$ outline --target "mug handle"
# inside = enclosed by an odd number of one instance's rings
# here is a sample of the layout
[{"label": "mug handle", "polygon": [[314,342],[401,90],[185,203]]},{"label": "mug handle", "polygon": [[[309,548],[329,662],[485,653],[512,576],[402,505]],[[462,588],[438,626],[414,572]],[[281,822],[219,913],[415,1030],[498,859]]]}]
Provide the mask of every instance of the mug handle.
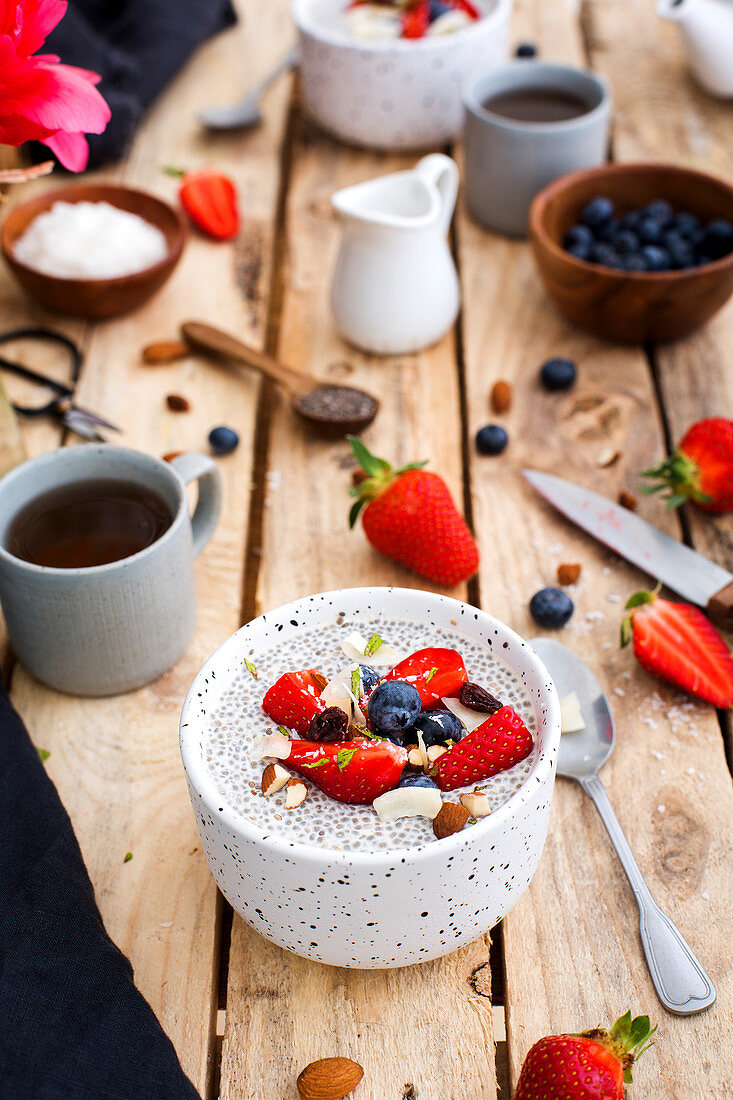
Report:
[{"label": "mug handle", "polygon": [[171,459],[169,464],[186,485],[195,480],[199,480],[199,494],[197,503],[191,520],[194,556],[198,556],[210,539],[216,527],[221,507],[221,475],[216,463],[211,457],[196,453],[186,453]]},{"label": "mug handle", "polygon": [[445,154],[434,153],[423,157],[417,164],[414,170],[427,184],[432,185],[438,190],[442,205],[441,222],[444,232],[448,231],[457,199],[459,180],[459,172],[456,162]]}]

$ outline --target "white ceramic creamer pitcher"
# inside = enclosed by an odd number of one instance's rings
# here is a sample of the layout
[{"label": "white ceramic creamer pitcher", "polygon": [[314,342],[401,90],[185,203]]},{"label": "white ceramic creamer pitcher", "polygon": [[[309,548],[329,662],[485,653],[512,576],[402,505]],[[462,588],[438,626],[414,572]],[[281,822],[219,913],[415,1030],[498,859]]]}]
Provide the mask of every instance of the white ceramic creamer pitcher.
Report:
[{"label": "white ceramic creamer pitcher", "polygon": [[733,0],[658,0],[657,11],[661,17],[676,22],[681,32],[690,69],[698,84],[711,95],[722,98],[733,98]]},{"label": "white ceramic creamer pitcher", "polygon": [[413,170],[399,172],[343,189],[332,196],[333,205],[343,221],[343,236],[331,288],[331,305],[338,328],[347,340],[363,349],[378,355],[408,354],[435,343],[452,327],[460,304],[459,280],[446,238],[458,191],[458,167],[450,157],[433,153],[419,161]]}]

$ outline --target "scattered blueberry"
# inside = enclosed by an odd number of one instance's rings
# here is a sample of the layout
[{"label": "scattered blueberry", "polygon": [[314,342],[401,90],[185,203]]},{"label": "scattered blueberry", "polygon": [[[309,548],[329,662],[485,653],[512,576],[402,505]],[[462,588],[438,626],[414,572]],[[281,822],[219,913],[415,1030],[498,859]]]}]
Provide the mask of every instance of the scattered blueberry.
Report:
[{"label": "scattered blueberry", "polygon": [[733,225],[725,220],[718,219],[709,223],[705,231],[703,242],[706,254],[715,259],[719,259],[729,254],[733,249]]},{"label": "scattered blueberry", "polygon": [[421,698],[415,686],[399,680],[381,682],[374,690],[367,703],[368,716],[373,726],[380,732],[395,740],[394,735],[401,735],[404,730],[411,726],[421,711]]},{"label": "scattered blueberry", "polygon": [[381,678],[379,673],[373,667],[366,665],[360,665],[359,667],[362,687],[363,691],[367,692],[377,684]]},{"label": "scattered blueberry", "polygon": [[430,5],[430,21],[432,22],[448,12],[452,11],[451,5],[440,0],[431,0]]},{"label": "scattered blueberry", "polygon": [[698,267],[733,253],[733,224],[724,219],[715,219],[707,225],[702,225],[698,216],[684,210],[675,213],[671,205],[663,199],[657,199],[640,208],[628,210],[616,218],[613,203],[605,196],[596,196],[587,203],[581,214],[579,222],[568,229],[563,238],[564,250],[578,259],[623,271],[643,271],[660,272]]},{"label": "scattered blueberry", "polygon": [[643,272],[647,270],[647,265],[643,255],[637,251],[626,255],[622,257],[623,266],[623,270],[631,272]]},{"label": "scattered blueberry", "polygon": [[681,236],[687,239],[691,239],[699,233],[700,227],[700,219],[688,212],[680,212],[675,217],[673,223],[676,230]]},{"label": "scattered blueberry", "polygon": [[543,387],[549,391],[560,391],[569,389],[575,382],[577,374],[577,368],[573,361],[563,358],[551,358],[544,363],[540,370],[540,377]]},{"label": "scattered blueberry", "polygon": [[534,594],[530,601],[529,606],[530,613],[537,624],[545,628],[557,628],[565,625],[572,616],[574,609],[573,601],[565,591],[554,587],[546,587]]},{"label": "scattered blueberry", "polygon": [[208,439],[212,452],[216,455],[224,455],[232,453],[237,447],[239,443],[239,434],[234,430],[225,426],[219,426],[211,430],[209,434]]},{"label": "scattered blueberry", "polygon": [[628,254],[637,252],[640,246],[640,242],[639,238],[635,232],[629,229],[621,229],[614,234],[613,242],[616,252],[623,256]]},{"label": "scattered blueberry", "polygon": [[444,745],[449,741],[458,742],[464,734],[465,730],[460,721],[451,711],[435,709],[423,711],[413,723],[412,730],[422,732],[425,746]]},{"label": "scattered blueberry", "polygon": [[581,215],[581,221],[587,226],[595,230],[605,226],[612,221],[614,214],[614,206],[610,199],[600,196],[591,200],[584,208]]},{"label": "scattered blueberry", "polygon": [[414,773],[404,773],[397,784],[397,788],[423,787],[433,789],[439,789],[434,780],[427,775]]},{"label": "scattered blueberry", "polygon": [[662,225],[655,219],[649,216],[645,216],[640,219],[637,227],[638,237],[643,244],[648,244],[652,245],[659,244],[662,240]]},{"label": "scattered blueberry", "polygon": [[537,47],[531,43],[521,43],[516,47],[515,54],[516,58],[531,58],[536,56],[538,52]]},{"label": "scattered blueberry", "polygon": [[651,272],[660,272],[669,270],[672,266],[672,258],[670,254],[666,249],[656,245],[646,245],[642,248],[641,253],[646,263],[647,270]]},{"label": "scattered blueberry", "polygon": [[589,257],[593,262],[609,267],[616,268],[621,266],[620,256],[610,244],[604,242],[600,242],[591,246]]},{"label": "scattered blueberry", "polygon": [[593,233],[589,227],[579,223],[572,226],[565,234],[563,238],[563,247],[569,250],[573,246],[581,245],[589,248],[594,241],[594,237]]},{"label": "scattered blueberry", "polygon": [[497,455],[503,452],[507,445],[509,440],[508,434],[504,428],[500,425],[494,424],[490,424],[481,428],[477,433],[475,439],[476,447],[480,454],[491,455]]},{"label": "scattered blueberry", "polygon": [[655,200],[646,206],[643,211],[644,215],[655,220],[659,224],[663,226],[669,223],[674,215],[670,204],[663,200]]}]

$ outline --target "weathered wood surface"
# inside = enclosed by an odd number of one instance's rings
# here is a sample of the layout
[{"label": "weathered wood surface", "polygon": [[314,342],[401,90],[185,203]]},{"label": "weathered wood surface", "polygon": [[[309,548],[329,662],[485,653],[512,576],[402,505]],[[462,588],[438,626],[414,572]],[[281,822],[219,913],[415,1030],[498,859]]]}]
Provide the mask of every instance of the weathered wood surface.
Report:
[{"label": "weathered wood surface", "polygon": [[[618,749],[603,773],[615,808],[659,903],[673,916],[711,973],[720,997],[714,1010],[695,1019],[677,1020],[659,1008],[641,954],[634,901],[595,810],[573,785],[559,781],[546,853],[531,889],[503,925],[509,1058],[512,1082],[532,1041],[552,1029],[575,1030],[632,1009],[650,1012],[660,1023],[658,1044],[642,1061],[633,1090],[637,1100],[719,1100],[733,1089],[724,1038],[733,1008],[728,901],[733,891],[731,837],[733,794],[715,714],[650,680],[616,644],[622,598],[648,579],[597,547],[535,498],[518,475],[522,464],[557,471],[613,496],[623,487],[636,493],[638,470],[663,453],[665,422],[675,439],[696,416],[730,411],[733,385],[729,351],[733,310],[728,308],[703,334],[656,353],[658,391],[644,353],[598,343],[567,327],[543,297],[526,246],[491,237],[459,214],[454,232],[464,291],[462,327],[424,355],[372,360],[343,345],[332,327],[327,292],[339,237],[328,197],[338,187],[412,163],[415,158],[381,158],[338,146],[300,121],[287,78],[268,94],[265,127],[242,136],[206,136],[194,125],[194,111],[209,102],[231,100],[281,55],[292,39],[288,0],[241,0],[244,24],[204,48],[151,114],[124,164],[112,174],[173,198],[176,184],[160,175],[159,165],[216,163],[236,177],[243,199],[245,227],[235,247],[212,244],[193,235],[180,268],[160,296],[133,317],[93,327],[51,318],[29,304],[4,273],[0,287],[1,325],[52,323],[85,343],[86,363],[79,400],[125,425],[121,441],[154,453],[204,448],[207,430],[217,422],[232,423],[243,437],[239,451],[221,463],[226,492],[222,524],[198,563],[199,627],[185,659],[154,686],[116,700],[75,700],[43,690],[16,668],[12,694],[37,743],[52,752],[47,765],[71,814],[110,932],[133,960],[138,980],[205,1098],[235,1100],[295,1100],[295,1076],[310,1059],[329,1054],[349,1054],[365,1065],[364,1100],[491,1100],[496,1096],[488,938],[436,963],[379,974],[321,967],[276,950],[235,916],[228,959],[225,1037],[220,1068],[214,1043],[221,906],[201,854],[177,756],[177,717],[188,684],[200,662],[246,616],[313,591],[363,583],[421,586],[420,580],[380,558],[345,523],[350,462],[346,444],[325,444],[306,433],[277,392],[194,359],[156,369],[139,366],[139,348],[191,317],[219,324],[290,362],[374,389],[384,406],[365,441],[392,460],[428,457],[470,506],[483,553],[479,581],[471,591],[485,608],[531,637],[527,601],[564,560],[582,562],[575,616],[561,637],[592,664],[610,694],[617,719]],[[592,63],[611,77],[616,100],[615,155],[621,159],[674,157],[730,175],[729,110],[696,92],[684,72],[673,28],[658,24],[650,2],[519,2],[512,39],[536,41],[547,59]],[[500,459],[479,458],[472,449],[473,432],[490,418],[487,392],[499,376],[512,383],[511,446]],[[579,385],[567,395],[546,395],[535,380],[540,362],[561,353],[579,361]],[[733,567],[731,524],[690,515],[690,531],[699,548]],[[56,424],[23,424],[27,452],[47,451],[62,440]],[[678,520],[640,497],[641,513],[678,535]],[[164,407],[172,392],[188,396],[193,411],[177,416]],[[617,464],[600,469],[596,457],[608,445],[621,452]]]},{"label": "weathered wood surface", "polygon": [[[478,994],[468,979],[488,962],[488,938],[442,961],[383,974],[333,969],[282,954],[235,917],[232,936],[221,1088],[224,1100],[295,1096],[294,1077],[312,1059],[329,1054],[349,1054],[365,1067],[364,1100],[411,1096],[410,1083],[421,1100],[438,1100],[459,1095],[485,1100],[496,1097],[492,1022],[487,984]],[[424,354],[391,360],[368,359],[345,345],[335,333],[328,308],[329,276],[340,237],[328,200],[335,188],[406,166],[414,161],[355,154],[304,127],[296,134],[286,216],[288,231],[279,348],[282,359],[298,367],[312,367],[372,390],[382,399],[382,411],[364,439],[376,452],[398,462],[426,456],[445,474],[459,500],[462,492],[461,422],[454,336]],[[262,610],[311,592],[364,583],[421,586],[418,578],[377,556],[360,532],[349,533],[346,522],[350,468],[348,445],[318,442],[305,431],[282,397],[274,398],[257,607]],[[349,369],[329,366],[347,360]]]},{"label": "weathered wood surface", "polygon": [[[218,898],[201,853],[178,755],[177,726],[181,703],[193,675],[210,652],[239,625],[257,402],[260,385],[254,377],[234,383],[226,373],[193,359],[168,367],[142,367],[139,352],[146,342],[175,335],[181,320],[193,316],[229,326],[256,343],[264,342],[272,249],[280,178],[279,160],[288,96],[287,80],[271,93],[267,124],[244,142],[215,142],[203,136],[194,119],[195,110],[207,101],[226,101],[244,81],[266,72],[280,54],[284,13],[269,6],[248,12],[248,22],[206,46],[151,113],[118,176],[174,199],[176,185],[158,171],[167,162],[191,167],[214,160],[240,183],[247,220],[237,245],[214,244],[193,233],[180,266],[163,292],[135,315],[90,330],[79,400],[124,426],[119,442],[157,454],[183,449],[203,450],[210,427],[221,422],[237,427],[243,442],[237,453],[221,462],[225,501],[219,529],[197,564],[199,628],[184,658],[166,676],[142,691],[114,699],[79,700],[46,691],[17,668],[12,681],[12,695],[36,742],[52,752],[47,765],[73,821],[109,932],[132,960],[139,985],[177,1047],[185,1068],[202,1092],[209,1091],[217,994]],[[30,309],[10,292],[3,315],[57,325],[59,320]],[[191,400],[192,412],[184,416],[166,410],[165,395],[179,392]],[[57,431],[47,424],[32,441],[34,451],[57,445]]]},{"label": "weathered wood surface", "polygon": [[0,476],[2,476],[25,459],[26,455],[25,444],[17,418],[4,389],[0,384]]}]

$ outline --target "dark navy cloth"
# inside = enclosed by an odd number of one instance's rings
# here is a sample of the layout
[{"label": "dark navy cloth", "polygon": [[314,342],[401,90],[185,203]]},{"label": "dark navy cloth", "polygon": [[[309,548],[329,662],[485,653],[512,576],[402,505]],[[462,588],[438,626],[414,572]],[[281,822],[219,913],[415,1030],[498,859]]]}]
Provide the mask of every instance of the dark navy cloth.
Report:
[{"label": "dark navy cloth", "polygon": [[23,724],[0,685],[0,1097],[4,1100],[199,1100],[197,1092],[182,1071],[175,1052],[149,1005],[135,987],[131,965],[106,933],[71,822]]},{"label": "dark navy cloth", "polygon": [[[103,135],[89,135],[89,169],[123,156],[145,110],[182,67],[197,47],[213,35],[234,23],[236,19],[230,0],[70,0],[66,15],[48,37],[43,52],[59,55],[62,62],[93,71],[103,76],[99,88],[110,107],[112,116]],[[37,158],[48,159],[48,151],[45,146],[36,146]]]}]

